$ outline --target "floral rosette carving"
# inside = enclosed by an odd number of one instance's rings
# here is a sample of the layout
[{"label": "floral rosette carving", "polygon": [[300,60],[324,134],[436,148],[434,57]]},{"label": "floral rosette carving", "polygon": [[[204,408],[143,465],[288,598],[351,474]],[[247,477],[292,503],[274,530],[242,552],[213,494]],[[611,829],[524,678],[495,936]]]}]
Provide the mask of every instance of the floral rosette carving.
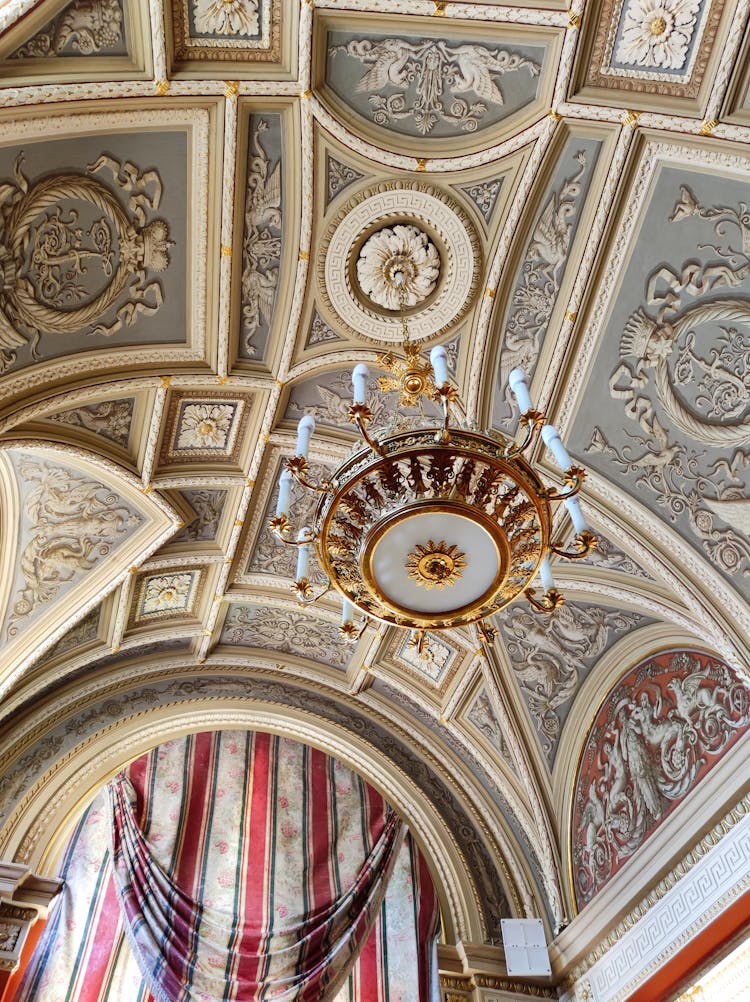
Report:
[{"label": "floral rosette carving", "polygon": [[626,7],[622,37],[617,47],[616,57],[620,62],[649,67],[658,67],[672,70],[681,69],[684,65],[701,6],[700,0],[634,0]]},{"label": "floral rosette carving", "polygon": [[357,275],[361,289],[376,304],[393,311],[400,310],[402,295],[404,307],[413,307],[424,301],[434,291],[440,272],[440,258],[437,250],[424,231],[413,225],[397,225],[376,231],[362,246],[357,263]]}]

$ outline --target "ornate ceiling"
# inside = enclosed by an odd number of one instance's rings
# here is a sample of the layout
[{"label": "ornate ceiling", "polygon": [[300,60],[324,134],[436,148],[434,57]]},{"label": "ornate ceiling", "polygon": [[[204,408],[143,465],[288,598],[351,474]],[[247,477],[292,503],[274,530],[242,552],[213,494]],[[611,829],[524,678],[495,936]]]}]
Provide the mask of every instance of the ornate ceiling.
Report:
[{"label": "ornate ceiling", "polygon": [[[571,920],[577,937],[555,969],[559,981],[597,945],[748,791],[750,524],[750,220],[746,182],[750,157],[746,0],[611,0],[538,3],[304,0],[0,0],[0,613],[4,656],[0,677],[0,855],[51,871],[80,808],[123,763],[170,736],[208,727],[259,726],[311,741],[357,768],[404,813],[433,865],[455,974],[499,964],[499,920],[502,915],[542,916],[550,940]],[[426,347],[442,342],[469,418],[505,432],[515,426],[506,377],[518,365],[530,374],[533,394],[590,474],[582,497],[601,544],[590,559],[554,568],[567,604],[549,619],[518,603],[498,617],[494,661],[485,663],[464,631],[435,634],[425,661],[397,630],[369,628],[354,647],[338,641],[339,601],[300,609],[289,592],[296,557],[267,531],[281,465],[294,451],[296,421],[314,414],[313,472],[329,472],[356,441],[347,417],[352,364],[367,361],[373,375],[401,333],[372,266],[388,228],[420,258],[409,301],[411,336]],[[296,487],[292,512],[303,525],[316,503]],[[376,428],[393,415],[393,394],[374,404]],[[537,460],[552,482],[557,469],[540,447]]]}]

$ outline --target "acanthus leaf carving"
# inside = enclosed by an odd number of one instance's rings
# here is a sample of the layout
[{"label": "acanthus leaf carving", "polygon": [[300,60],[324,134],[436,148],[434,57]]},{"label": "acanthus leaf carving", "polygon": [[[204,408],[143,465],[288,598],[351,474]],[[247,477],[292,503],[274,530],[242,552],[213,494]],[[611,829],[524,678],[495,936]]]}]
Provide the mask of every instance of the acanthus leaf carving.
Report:
[{"label": "acanthus leaf carving", "polygon": [[89,55],[116,48],[123,43],[123,16],[121,0],[73,0],[59,15],[12,54],[11,58],[25,58],[59,56],[67,49],[77,50],[81,55]]},{"label": "acanthus leaf carving", "polygon": [[507,652],[520,688],[536,726],[544,752],[551,762],[556,750],[564,717],[583,679],[594,663],[622,632],[642,625],[646,620],[639,614],[594,606],[566,603],[548,617],[516,606],[497,619],[504,637]]}]

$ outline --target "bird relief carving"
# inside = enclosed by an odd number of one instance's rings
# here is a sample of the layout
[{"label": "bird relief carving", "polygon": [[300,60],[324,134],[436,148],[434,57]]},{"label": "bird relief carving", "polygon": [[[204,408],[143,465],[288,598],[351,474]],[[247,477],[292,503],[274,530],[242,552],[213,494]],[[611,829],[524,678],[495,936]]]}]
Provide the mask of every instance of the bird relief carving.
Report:
[{"label": "bird relief carving", "polygon": [[686,651],[662,653],[633,669],[616,687],[602,708],[587,741],[576,788],[572,834],[573,871],[579,905],[588,902],[722,754],[750,725],[750,695],[747,687],[729,667],[707,655]]},{"label": "bird relief carving", "polygon": [[[22,172],[23,156],[20,152],[15,164],[14,179],[0,183],[0,373],[15,363],[18,350],[30,342],[31,356],[37,360],[39,340],[46,334],[63,335],[81,331],[106,336],[135,323],[139,316],[155,314],[163,302],[162,286],[152,275],[169,266],[169,228],[165,219],[146,219],[160,205],[162,182],[156,170],[141,172],[134,163],[117,161],[105,153],[83,173],[48,174],[31,183]],[[128,197],[126,210],[115,193],[95,174],[109,173],[115,186]]]},{"label": "bird relief carving", "polygon": [[504,417],[509,418],[514,411],[507,377],[513,368],[519,367],[530,373],[534,369],[538,355],[561,285],[573,232],[575,218],[580,208],[578,201],[583,189],[582,179],[587,167],[586,152],[578,149],[573,156],[579,168],[551,191],[534,225],[519,272],[519,277],[511,299],[511,305],[505,328],[500,364],[499,385],[505,387]]},{"label": "bird relief carving", "polygon": [[248,356],[256,355],[258,348],[255,340],[262,327],[270,325],[277,290],[281,252],[282,213],[281,208],[281,164],[279,160],[272,171],[269,157],[261,144],[260,136],[270,128],[267,120],[261,118],[252,134],[245,209],[245,226],[243,242],[243,269],[241,281],[242,301],[242,335],[244,352]]},{"label": "bird relief carving", "polygon": [[674,522],[685,513],[708,558],[728,574],[750,575],[750,499],[747,494],[747,471],[750,461],[750,296],[743,284],[750,274],[750,213],[744,202],[739,207],[702,205],[688,186],[683,185],[668,222],[675,224],[692,217],[710,222],[717,242],[700,245],[696,250],[710,250],[716,256],[705,262],[691,257],[676,268],[664,262],[650,272],[646,282],[646,303],[631,314],[620,343],[620,360],[608,383],[612,399],[622,402],[626,417],[640,428],[637,432],[626,432],[628,443],[618,447],[597,427],[587,452],[601,452],[634,478],[635,488],[649,490]]},{"label": "bird relief carving", "polygon": [[[353,39],[344,44],[329,46],[329,58],[343,52],[360,62],[364,71],[354,88],[357,93],[367,93],[373,120],[377,125],[386,126],[397,120],[411,118],[420,134],[427,135],[440,123],[446,123],[467,132],[475,132],[489,105],[504,106],[505,99],[496,79],[507,73],[526,70],[531,77],[539,76],[540,65],[524,55],[501,48],[468,43],[457,45],[438,39],[411,40],[397,37],[387,37],[379,40]],[[389,94],[376,93],[387,89],[396,90]],[[478,100],[467,98],[463,94],[474,94]]]},{"label": "bird relief carving", "polygon": [[594,607],[586,607],[567,603],[548,616],[542,616],[519,607],[512,607],[503,619],[497,619],[504,635],[507,652],[517,680],[537,728],[544,752],[551,761],[560,735],[564,710],[572,701],[584,676],[599,657],[620,633],[641,625],[643,620],[639,614]]}]

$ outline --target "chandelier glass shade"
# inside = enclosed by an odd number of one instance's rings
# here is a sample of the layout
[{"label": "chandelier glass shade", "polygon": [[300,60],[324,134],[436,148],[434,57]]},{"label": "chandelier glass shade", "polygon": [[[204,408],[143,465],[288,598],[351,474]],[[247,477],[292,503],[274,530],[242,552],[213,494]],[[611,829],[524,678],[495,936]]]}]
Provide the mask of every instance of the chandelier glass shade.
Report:
[{"label": "chandelier glass shade", "polygon": [[[399,389],[403,407],[411,407],[423,397],[440,403],[444,420],[432,427],[413,426],[376,439],[367,431],[372,415],[366,401],[368,368],[360,363],[353,371],[353,401],[348,414],[362,436],[363,445],[322,483],[311,483],[308,456],[314,420],[308,415],[299,422],[296,455],[288,460],[281,478],[277,508],[269,526],[280,541],[298,548],[297,576],[292,588],[301,603],[309,605],[334,588],[343,598],[341,636],[355,641],[372,620],[415,631],[415,645],[423,652],[425,632],[478,624],[481,640],[492,640],[495,632],[483,622],[523,594],[538,611],[553,612],[563,601],[553,582],[549,557],[583,558],[596,546],[596,537],[586,526],[577,497],[586,472],[572,462],[556,431],[533,406],[523,371],[515,369],[508,380],[520,409],[521,442],[493,431],[480,432],[453,424],[450,416],[458,395],[449,378],[445,348],[433,348],[428,364],[409,341],[406,331],[403,360],[389,352],[380,363],[394,375],[380,379],[381,391]],[[288,520],[292,478],[320,496],[313,524],[294,532]],[[563,489],[546,486],[527,456],[541,428],[541,436],[563,472]],[[570,550],[552,541],[554,506],[565,503],[576,534]],[[326,582],[317,588],[310,581],[309,562],[313,552],[325,576]],[[543,592],[531,585],[539,577]]]}]

